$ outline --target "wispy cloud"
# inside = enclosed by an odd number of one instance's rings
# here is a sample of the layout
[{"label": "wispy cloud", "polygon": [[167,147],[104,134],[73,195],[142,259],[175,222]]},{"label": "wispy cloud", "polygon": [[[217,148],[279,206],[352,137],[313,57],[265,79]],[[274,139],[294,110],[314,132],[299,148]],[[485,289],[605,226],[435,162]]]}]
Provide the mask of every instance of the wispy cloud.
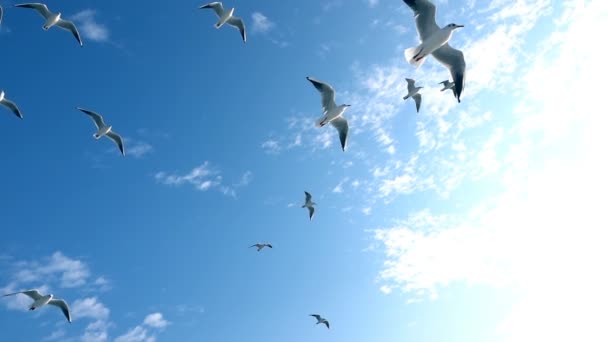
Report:
[{"label": "wispy cloud", "polygon": [[90,297],[88,298],[80,299],[73,302],[72,306],[72,310],[74,319],[89,318],[96,320],[100,320],[104,321],[108,319],[110,311],[103,303],[99,302],[96,297]]},{"label": "wispy cloud", "polygon": [[162,313],[157,312],[149,315],[145,318],[143,323],[134,327],[124,334],[116,338],[114,342],[151,342],[156,341],[156,335],[171,323],[164,319]]},{"label": "wispy cloud", "polygon": [[238,189],[249,185],[253,178],[253,173],[250,171],[246,171],[237,182],[225,184],[220,170],[214,167],[207,160],[204,163],[196,167],[189,172],[182,175],[174,173],[161,172],[157,172],[154,176],[157,182],[165,185],[178,186],[185,184],[189,184],[199,191],[207,191],[213,189],[217,189],[226,195],[235,196]]},{"label": "wispy cloud", "polygon": [[96,21],[96,11],[92,9],[86,9],[79,12],[72,16],[72,18],[76,23],[80,31],[86,39],[98,42],[105,42],[109,41],[110,35],[109,29],[105,25],[100,23]]},{"label": "wispy cloud", "polygon": [[263,14],[259,12],[254,12],[252,15],[252,31],[255,33],[265,33],[269,31],[275,27],[275,24],[271,21],[270,21],[268,17]]}]

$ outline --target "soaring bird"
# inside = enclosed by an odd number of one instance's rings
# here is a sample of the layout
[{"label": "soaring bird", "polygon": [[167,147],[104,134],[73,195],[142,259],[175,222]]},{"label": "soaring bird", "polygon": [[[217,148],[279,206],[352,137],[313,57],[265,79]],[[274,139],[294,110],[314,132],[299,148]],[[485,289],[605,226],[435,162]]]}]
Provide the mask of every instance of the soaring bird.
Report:
[{"label": "soaring bird", "polygon": [[309,214],[309,218],[311,221],[314,215],[315,211],[314,205],[316,205],[316,203],[312,201],[312,197],[311,194],[305,191],[305,204],[301,206],[303,207],[301,208],[308,208]]},{"label": "soaring bird", "polygon": [[72,320],[69,308],[66,302],[62,299],[55,299],[53,295],[54,294],[50,294],[43,296],[36,290],[27,290],[14,293],[3,295],[3,297],[16,295],[19,294],[24,294],[31,298],[34,302],[30,305],[29,310],[32,311],[47,304],[55,306],[61,309],[67,320],[68,320],[71,324]]},{"label": "soaring bird", "polygon": [[65,20],[61,18],[61,13],[59,12],[55,13],[51,12],[45,4],[39,3],[25,3],[23,4],[16,4],[15,6],[17,7],[34,9],[39,12],[46,21],[43,27],[44,30],[48,30],[55,25],[72,33],[80,45],[80,46],[84,46],[82,41],[79,33],[75,25],[72,21]]},{"label": "soaring bird", "polygon": [[419,110],[421,103],[421,95],[418,91],[424,87],[416,87],[415,84],[415,80],[409,78],[405,78],[408,84],[408,94],[402,98],[406,100],[411,97],[414,99],[416,107],[417,112],[419,112]]},{"label": "soaring bird", "polygon": [[246,31],[244,23],[242,19],[233,15],[235,8],[231,8],[230,10],[225,10],[223,7],[222,2],[213,2],[208,4],[200,6],[199,9],[207,9],[209,8],[213,9],[219,18],[219,19],[215,26],[218,30],[220,28],[226,23],[236,28],[240,31],[243,41],[246,42]]},{"label": "soaring bird", "polygon": [[21,112],[14,102],[13,102],[9,100],[5,97],[5,93],[4,91],[0,91],[0,103],[9,109],[18,117],[22,119],[23,119],[23,114],[22,116]]},{"label": "soaring bird", "polygon": [[350,105],[348,104],[344,104],[337,106],[335,102],[335,91],[331,86],[323,82],[314,79],[310,77],[306,77],[321,94],[321,102],[323,110],[323,115],[316,123],[318,127],[322,127],[328,123],[331,123],[338,132],[343,152],[346,146],[348,136],[349,128],[347,120],[342,115]]},{"label": "soaring bird", "polygon": [[258,252],[264,248],[264,247],[273,248],[271,244],[265,243],[257,243],[253,245],[248,248],[255,247],[257,247],[257,250]]},{"label": "soaring bird", "polygon": [[320,315],[316,314],[312,314],[309,316],[315,317],[317,319],[317,323],[315,324],[325,324],[329,330],[330,326],[330,325],[327,319],[321,317]]},{"label": "soaring bird", "polygon": [[464,88],[466,65],[462,51],[452,48],[448,42],[452,36],[453,31],[464,26],[451,23],[440,29],[435,20],[436,7],[430,0],[402,0],[414,11],[416,25],[421,44],[414,48],[409,48],[404,51],[405,59],[411,64],[418,67],[423,63],[426,57],[430,54],[450,71],[455,87],[456,97],[460,103],[460,97]]},{"label": "soaring bird", "polygon": [[95,139],[99,139],[104,136],[108,137],[111,140],[116,143],[120,151],[123,156],[125,155],[124,145],[121,136],[116,133],[112,131],[112,127],[105,124],[102,116],[92,111],[78,107],[77,109],[81,111],[91,117],[96,126],[98,130],[93,136]]}]

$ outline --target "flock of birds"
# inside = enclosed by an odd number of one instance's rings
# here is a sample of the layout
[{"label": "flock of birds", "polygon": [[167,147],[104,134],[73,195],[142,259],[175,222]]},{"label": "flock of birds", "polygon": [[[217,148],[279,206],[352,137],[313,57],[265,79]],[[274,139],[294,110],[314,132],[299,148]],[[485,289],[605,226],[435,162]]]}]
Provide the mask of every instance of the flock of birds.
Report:
[{"label": "flock of birds", "polygon": [[[421,43],[415,47],[409,48],[404,51],[404,57],[409,63],[418,68],[430,54],[448,69],[451,75],[452,81],[447,80],[440,83],[444,88],[440,91],[451,90],[459,103],[464,86],[466,65],[463,53],[459,50],[452,48],[448,43],[454,30],[464,26],[451,23],[440,29],[435,20],[436,6],[429,0],[403,0],[414,12],[416,26]],[[329,123],[337,130],[343,152],[346,146],[349,128],[348,121],[342,116],[350,105],[346,104],[336,105],[334,89],[328,84],[310,77],[305,78],[320,92],[323,116],[316,121],[316,127],[322,127]],[[62,18],[60,13],[51,12],[45,4],[39,3],[15,4],[14,7],[34,9],[46,20],[42,29],[47,30],[54,26],[70,31],[82,47],[83,42],[76,26],[73,22]],[[243,42],[247,41],[246,29],[244,22],[241,18],[234,16],[234,7],[226,11],[221,2],[214,2],[198,7],[202,9],[213,9],[219,19],[214,26],[218,29],[227,24],[237,28],[240,32]],[[64,300],[55,298],[52,294],[43,295],[36,290],[28,290],[4,295],[4,297],[21,294],[28,296],[34,301],[30,306],[29,310],[35,310],[46,305],[50,305],[60,308],[68,321],[72,322],[69,306]],[[121,136],[112,130],[112,126],[106,124],[102,116],[93,111],[78,107],[77,109],[90,117],[96,126],[97,130],[93,135],[96,140],[105,136],[115,143],[124,157],[125,149]],[[406,100],[411,98],[415,101],[417,113],[419,111],[422,99],[420,91],[421,87],[417,87],[414,79],[406,78],[408,86],[408,94],[402,98]],[[15,103],[6,98],[4,91],[0,91],[0,103],[9,109],[18,117],[23,119],[23,115]],[[305,203],[301,206],[308,209],[310,221],[315,213],[315,205],[309,192],[305,192]],[[328,320],[317,314],[310,314],[317,320],[317,324],[323,324],[329,329],[330,325]],[[257,243],[249,247],[256,247],[258,252],[267,247],[272,248],[270,243]],[[0,25],[2,22],[3,10],[0,5]]]}]

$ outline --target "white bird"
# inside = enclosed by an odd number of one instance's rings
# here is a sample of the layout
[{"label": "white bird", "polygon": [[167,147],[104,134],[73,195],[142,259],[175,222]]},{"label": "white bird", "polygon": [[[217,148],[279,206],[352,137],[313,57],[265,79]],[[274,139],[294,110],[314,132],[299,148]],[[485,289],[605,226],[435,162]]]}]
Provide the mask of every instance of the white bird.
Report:
[{"label": "white bird", "polygon": [[77,107],[77,109],[81,111],[91,117],[96,126],[98,130],[93,136],[95,139],[99,139],[104,136],[108,137],[110,139],[116,143],[120,151],[123,156],[125,155],[124,145],[121,136],[116,133],[112,131],[112,126],[107,126],[104,122],[102,116],[92,111]]},{"label": "white bird", "polygon": [[406,100],[411,97],[415,100],[416,108],[417,112],[419,112],[419,110],[421,103],[421,95],[418,91],[424,87],[416,87],[415,84],[415,80],[409,78],[405,78],[408,84],[408,94],[402,98],[404,99],[402,100]]},{"label": "white bird", "polygon": [[444,86],[443,89],[441,89],[442,92],[446,90],[452,90],[453,93],[456,98],[455,85],[455,83],[448,80],[446,80],[441,82],[438,84],[442,84]]},{"label": "white bird", "polygon": [[452,23],[440,29],[435,20],[436,7],[430,0],[403,0],[414,12],[417,29],[421,44],[414,48],[409,48],[404,51],[405,59],[411,64],[418,67],[422,64],[427,56],[431,54],[445,67],[450,71],[455,87],[455,92],[459,103],[460,97],[464,87],[466,65],[462,51],[452,48],[448,43],[454,30],[465,26]]},{"label": "white bird", "polygon": [[265,243],[257,243],[253,245],[248,248],[255,247],[257,247],[257,250],[258,252],[264,248],[264,247],[273,248],[271,244]]},{"label": "white bird", "polygon": [[242,19],[233,15],[235,8],[231,8],[230,10],[225,10],[223,7],[222,2],[213,2],[199,7],[199,9],[205,9],[209,8],[213,9],[219,18],[219,19],[215,26],[218,30],[220,28],[226,23],[236,28],[240,31],[243,41],[246,42],[246,31],[244,23]]},{"label": "white bird", "polygon": [[342,115],[350,105],[344,104],[337,106],[335,102],[335,91],[331,86],[323,82],[314,79],[310,77],[306,77],[321,94],[321,102],[323,110],[323,115],[316,123],[317,127],[322,127],[328,123],[331,123],[333,127],[337,129],[343,152],[345,149],[348,136],[349,128],[347,120]]},{"label": "white bird", "polygon": [[23,116],[18,108],[15,103],[9,100],[5,97],[5,93],[2,89],[0,92],[0,104],[4,105],[5,106],[9,109],[18,117],[22,119],[23,119]]},{"label": "white bird", "polygon": [[310,314],[310,316],[315,317],[317,319],[317,323],[315,324],[325,324],[329,330],[330,326],[330,325],[327,319],[321,317],[320,315],[316,314]]},{"label": "white bird", "polygon": [[66,302],[62,299],[55,299],[53,295],[54,294],[50,294],[43,296],[36,290],[29,290],[3,295],[3,297],[16,295],[19,294],[24,294],[31,298],[34,302],[30,305],[29,310],[32,311],[47,304],[55,306],[61,309],[67,319],[71,324],[72,320],[69,308]]},{"label": "white bird", "polygon": [[305,204],[301,206],[303,207],[301,208],[308,208],[309,214],[309,218],[311,221],[314,215],[315,211],[314,205],[316,205],[316,203],[312,201],[312,197],[311,194],[305,191]]},{"label": "white bird", "polygon": [[45,30],[49,30],[52,26],[57,26],[68,31],[72,32],[72,33],[82,48],[83,44],[80,35],[75,25],[72,21],[65,20],[61,18],[61,13],[59,12],[55,13],[51,12],[45,4],[39,3],[25,3],[23,4],[16,4],[15,7],[29,8],[37,10],[42,16],[46,21],[42,28]]}]

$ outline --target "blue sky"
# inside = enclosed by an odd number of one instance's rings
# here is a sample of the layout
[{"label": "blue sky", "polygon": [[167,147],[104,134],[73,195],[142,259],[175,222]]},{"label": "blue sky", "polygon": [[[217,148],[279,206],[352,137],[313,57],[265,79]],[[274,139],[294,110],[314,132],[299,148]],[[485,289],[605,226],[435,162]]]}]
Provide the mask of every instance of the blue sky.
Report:
[{"label": "blue sky", "polygon": [[[23,122],[1,107],[1,186],[0,293],[37,288],[67,300],[74,312],[71,326],[51,307],[27,313],[27,297],[4,298],[0,303],[1,341],[258,341],[497,341],[570,340],[603,341],[608,339],[599,311],[608,305],[603,260],[607,260],[604,207],[606,190],[606,118],[602,112],[603,60],[585,45],[592,29],[605,28],[608,5],[602,1],[437,1],[439,24],[455,22],[466,26],[454,35],[452,45],[464,51],[469,71],[461,105],[439,88],[449,73],[432,59],[416,71],[403,60],[403,49],[417,44],[411,11],[399,0],[231,2],[250,30],[247,45],[233,28],[214,29],[215,14],[197,9],[202,3],[148,1],[149,15],[134,3],[86,1],[77,3],[48,2],[48,6],[78,23],[86,46],[80,48],[70,34],[55,28],[44,33],[40,16],[6,2],[0,38],[4,47],[1,89],[22,108]],[[335,130],[313,127],[320,114],[319,96],[306,75],[331,83],[337,91],[337,102],[353,104],[346,113],[352,132],[346,152],[341,151]],[[125,159],[108,139],[93,140],[94,125],[75,106],[98,111],[126,141]],[[421,112],[401,98],[406,92],[405,77],[413,77],[424,87]],[[304,189],[312,193],[319,207],[312,223],[302,208]],[[311,313],[320,313],[332,323],[331,331],[315,325]],[[256,242],[271,242],[275,248],[258,253],[247,247]]]}]

